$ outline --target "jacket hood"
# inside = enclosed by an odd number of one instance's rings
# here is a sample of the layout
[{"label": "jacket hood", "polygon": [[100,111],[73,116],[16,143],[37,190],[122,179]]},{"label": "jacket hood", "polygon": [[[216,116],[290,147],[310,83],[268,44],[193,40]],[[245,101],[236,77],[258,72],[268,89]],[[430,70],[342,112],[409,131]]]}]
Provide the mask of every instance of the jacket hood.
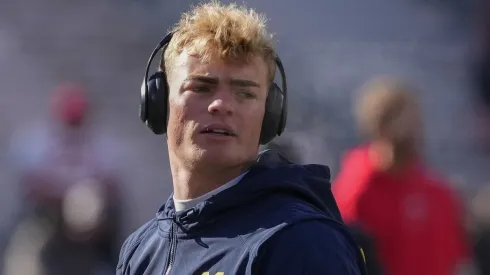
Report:
[{"label": "jacket hood", "polygon": [[313,164],[307,165],[294,164],[273,150],[266,150],[259,154],[256,162],[238,184],[217,194],[205,201],[188,210],[176,213],[174,206],[173,195],[171,195],[166,204],[162,206],[157,214],[157,220],[162,221],[175,218],[187,232],[213,222],[223,213],[237,208],[244,207],[258,198],[280,193],[304,201],[333,219],[341,222],[341,216],[330,188],[330,169],[326,166]]}]

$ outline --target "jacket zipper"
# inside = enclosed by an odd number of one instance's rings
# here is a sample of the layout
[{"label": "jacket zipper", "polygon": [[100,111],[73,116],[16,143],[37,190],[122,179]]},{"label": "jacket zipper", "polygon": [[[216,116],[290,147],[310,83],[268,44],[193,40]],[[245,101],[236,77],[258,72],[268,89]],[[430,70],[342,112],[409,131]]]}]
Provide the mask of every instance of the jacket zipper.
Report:
[{"label": "jacket zipper", "polygon": [[177,244],[177,237],[175,215],[173,215],[172,219],[172,223],[170,235],[170,251],[168,256],[167,265],[164,275],[169,275],[173,265],[175,258],[175,252]]}]

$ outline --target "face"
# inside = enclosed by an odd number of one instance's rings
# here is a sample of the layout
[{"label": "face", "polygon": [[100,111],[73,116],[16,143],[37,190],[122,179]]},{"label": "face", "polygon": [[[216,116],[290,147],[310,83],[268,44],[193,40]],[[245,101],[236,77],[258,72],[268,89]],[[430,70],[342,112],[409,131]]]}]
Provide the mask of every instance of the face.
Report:
[{"label": "face", "polygon": [[199,58],[190,55],[184,51],[175,61],[175,67],[169,72],[168,79],[170,92],[169,97],[169,117],[167,133],[167,140],[170,153],[184,163],[209,168],[223,169],[244,165],[256,159],[268,88],[267,66],[264,60],[258,57],[247,63],[234,63],[218,60],[207,63],[202,62]]}]

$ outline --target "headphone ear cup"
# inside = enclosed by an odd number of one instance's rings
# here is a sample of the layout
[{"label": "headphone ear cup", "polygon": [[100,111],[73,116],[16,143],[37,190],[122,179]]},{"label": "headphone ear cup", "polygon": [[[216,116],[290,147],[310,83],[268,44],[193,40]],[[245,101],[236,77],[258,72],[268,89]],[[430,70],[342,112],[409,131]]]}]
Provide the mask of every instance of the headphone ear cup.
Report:
[{"label": "headphone ear cup", "polygon": [[260,144],[264,145],[268,143],[274,139],[277,135],[281,133],[279,128],[281,123],[282,118],[283,104],[283,95],[281,90],[276,83],[272,83],[271,87],[270,87],[266,101],[264,117],[262,124],[260,140]]},{"label": "headphone ear cup", "polygon": [[147,95],[146,84],[147,86],[146,80],[143,80],[142,83],[140,91],[141,92],[140,97],[140,106],[139,111],[140,115],[140,119],[146,124],[148,117],[147,106],[148,104],[147,97],[148,99]]},{"label": "headphone ear cup", "polygon": [[167,122],[168,94],[168,85],[166,80],[166,76],[164,72],[157,72],[150,77],[148,81],[148,93],[146,96],[146,109],[147,117],[146,124],[154,133],[158,135],[166,133]]}]

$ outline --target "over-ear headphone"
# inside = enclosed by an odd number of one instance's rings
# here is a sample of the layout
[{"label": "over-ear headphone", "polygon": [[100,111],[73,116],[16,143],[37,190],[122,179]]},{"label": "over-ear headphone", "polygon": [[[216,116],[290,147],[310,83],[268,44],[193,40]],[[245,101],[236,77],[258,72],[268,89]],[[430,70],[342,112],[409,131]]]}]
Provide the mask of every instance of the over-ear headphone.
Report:
[{"label": "over-ear headphone", "polygon": [[[168,114],[168,85],[165,71],[158,71],[148,78],[150,67],[154,58],[161,49],[163,62],[164,51],[172,38],[173,34],[172,32],[164,37],[151,54],[147,64],[143,82],[141,88],[140,115],[141,120],[157,135],[166,133]],[[288,103],[287,96],[287,88],[286,75],[280,58],[276,55],[275,60],[276,65],[280,73],[282,81],[282,89],[274,82],[271,84],[266,101],[265,112],[262,124],[260,140],[260,144],[267,144],[275,138],[283,133],[286,124],[287,116],[287,107]]]}]

